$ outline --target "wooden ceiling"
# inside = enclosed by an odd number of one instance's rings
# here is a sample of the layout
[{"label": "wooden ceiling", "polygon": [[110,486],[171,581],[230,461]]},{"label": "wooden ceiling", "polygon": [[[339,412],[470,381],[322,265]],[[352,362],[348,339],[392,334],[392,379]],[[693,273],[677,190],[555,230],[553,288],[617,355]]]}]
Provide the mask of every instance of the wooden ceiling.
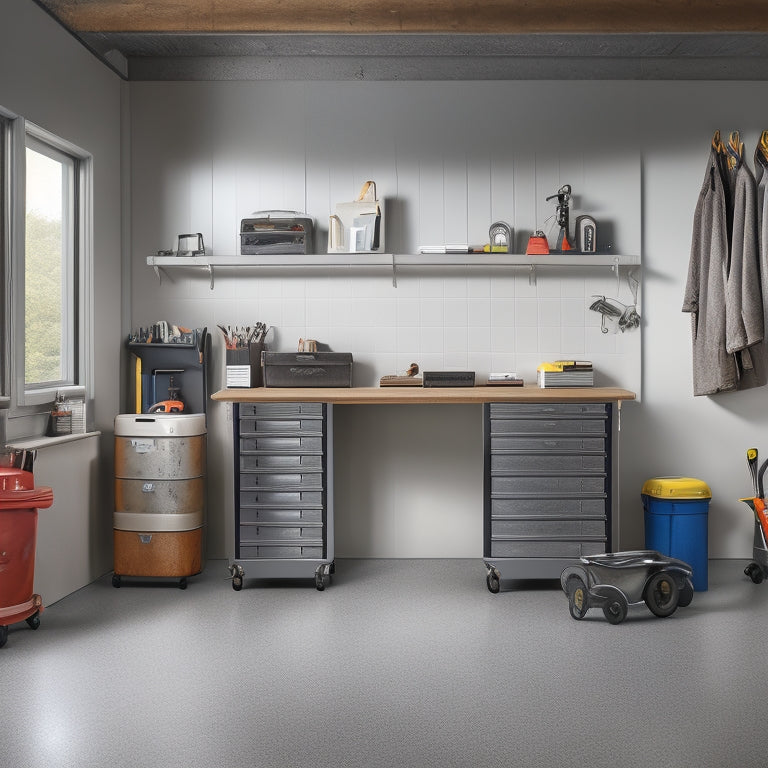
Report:
[{"label": "wooden ceiling", "polygon": [[768,32],[768,10],[765,0],[589,0],[290,0],[99,0],[35,0],[74,33],[321,33],[326,34],[437,33],[484,34],[570,33],[663,33]]},{"label": "wooden ceiling", "polygon": [[768,80],[768,0],[30,0],[46,11],[101,60],[126,80],[433,80],[581,79]]}]

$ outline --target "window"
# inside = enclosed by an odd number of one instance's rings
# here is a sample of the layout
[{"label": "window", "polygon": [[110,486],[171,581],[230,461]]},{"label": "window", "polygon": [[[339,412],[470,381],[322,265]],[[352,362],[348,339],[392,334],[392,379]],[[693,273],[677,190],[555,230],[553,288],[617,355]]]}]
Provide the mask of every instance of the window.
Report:
[{"label": "window", "polygon": [[26,143],[25,168],[26,195],[25,214],[24,295],[24,381],[26,390],[30,390],[75,384],[77,375],[76,357],[77,275],[77,230],[76,159],[54,147],[28,135]]},{"label": "window", "polygon": [[[91,361],[90,357],[92,292],[89,285],[91,228],[91,157],[80,149],[17,116],[7,121],[6,164],[7,221],[6,254],[2,267],[7,271],[6,306],[6,373],[12,418],[33,416],[47,412],[59,388],[71,385],[89,386]],[[27,426],[18,425],[23,434],[38,434],[31,424]]]}]

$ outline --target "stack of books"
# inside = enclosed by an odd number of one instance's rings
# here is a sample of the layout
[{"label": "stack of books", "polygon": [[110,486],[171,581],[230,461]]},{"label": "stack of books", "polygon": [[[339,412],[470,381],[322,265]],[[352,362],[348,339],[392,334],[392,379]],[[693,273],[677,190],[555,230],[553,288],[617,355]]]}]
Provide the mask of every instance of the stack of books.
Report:
[{"label": "stack of books", "polygon": [[537,380],[539,388],[590,387],[594,385],[594,373],[591,361],[559,360],[540,364],[537,369]]}]

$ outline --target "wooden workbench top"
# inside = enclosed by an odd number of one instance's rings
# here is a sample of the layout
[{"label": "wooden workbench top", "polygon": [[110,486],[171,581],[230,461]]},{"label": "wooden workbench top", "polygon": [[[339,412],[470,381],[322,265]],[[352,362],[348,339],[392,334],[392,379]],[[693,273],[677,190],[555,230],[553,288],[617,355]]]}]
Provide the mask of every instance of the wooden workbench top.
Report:
[{"label": "wooden workbench top", "polygon": [[635,392],[613,387],[558,388],[486,386],[444,388],[440,387],[378,387],[326,388],[302,387],[298,388],[228,388],[216,392],[210,397],[217,401],[245,403],[252,402],[323,402],[339,404],[480,404],[488,402],[519,402],[523,403],[570,402],[617,402],[636,399]]}]

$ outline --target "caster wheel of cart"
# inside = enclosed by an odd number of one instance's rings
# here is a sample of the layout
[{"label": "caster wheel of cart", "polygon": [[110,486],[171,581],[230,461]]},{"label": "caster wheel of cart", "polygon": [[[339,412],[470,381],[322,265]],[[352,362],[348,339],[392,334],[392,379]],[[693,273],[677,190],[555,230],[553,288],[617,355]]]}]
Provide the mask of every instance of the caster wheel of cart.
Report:
[{"label": "caster wheel of cart", "polygon": [[684,587],[679,591],[678,607],[687,607],[692,601],[694,594],[694,588],[690,579],[686,579]]},{"label": "caster wheel of cart", "polygon": [[243,587],[243,577],[239,575],[235,575],[232,579],[232,586],[235,591],[241,591]]},{"label": "caster wheel of cart", "polygon": [[187,588],[187,579],[186,577],[182,577],[179,582],[179,589],[184,590]]},{"label": "caster wheel of cart", "polygon": [[36,613],[26,618],[26,622],[31,629],[36,630],[40,627],[40,619],[39,612]]},{"label": "caster wheel of cart", "polygon": [[582,579],[576,576],[573,576],[568,579],[567,586],[567,591],[569,602],[569,610],[572,617],[577,620],[583,619],[589,607],[588,593],[587,588]]},{"label": "caster wheel of cart", "polygon": [[332,572],[332,563],[327,563],[317,567],[315,571],[315,583],[318,591],[324,591],[327,582],[330,582],[330,575]]},{"label": "caster wheel of cart", "polygon": [[626,617],[628,610],[628,604],[623,594],[618,589],[611,590],[603,607],[603,612],[607,621],[612,624],[621,624]]},{"label": "caster wheel of cart", "polygon": [[648,607],[654,615],[662,618],[670,616],[676,609],[678,605],[679,595],[679,590],[673,578],[665,572],[661,571],[653,575],[647,584],[644,598]]},{"label": "caster wheel of cart", "polygon": [[753,583],[757,584],[762,583],[764,579],[764,575],[761,567],[756,563],[752,562],[745,568],[744,573],[751,579]]},{"label": "caster wheel of cart", "polygon": [[491,593],[495,594],[499,593],[500,589],[500,577],[499,573],[496,569],[492,569],[488,571],[486,580],[488,589]]},{"label": "caster wheel of cart", "polygon": [[121,586],[121,578],[118,574],[113,574],[112,579],[112,586],[116,588],[120,588]]}]

